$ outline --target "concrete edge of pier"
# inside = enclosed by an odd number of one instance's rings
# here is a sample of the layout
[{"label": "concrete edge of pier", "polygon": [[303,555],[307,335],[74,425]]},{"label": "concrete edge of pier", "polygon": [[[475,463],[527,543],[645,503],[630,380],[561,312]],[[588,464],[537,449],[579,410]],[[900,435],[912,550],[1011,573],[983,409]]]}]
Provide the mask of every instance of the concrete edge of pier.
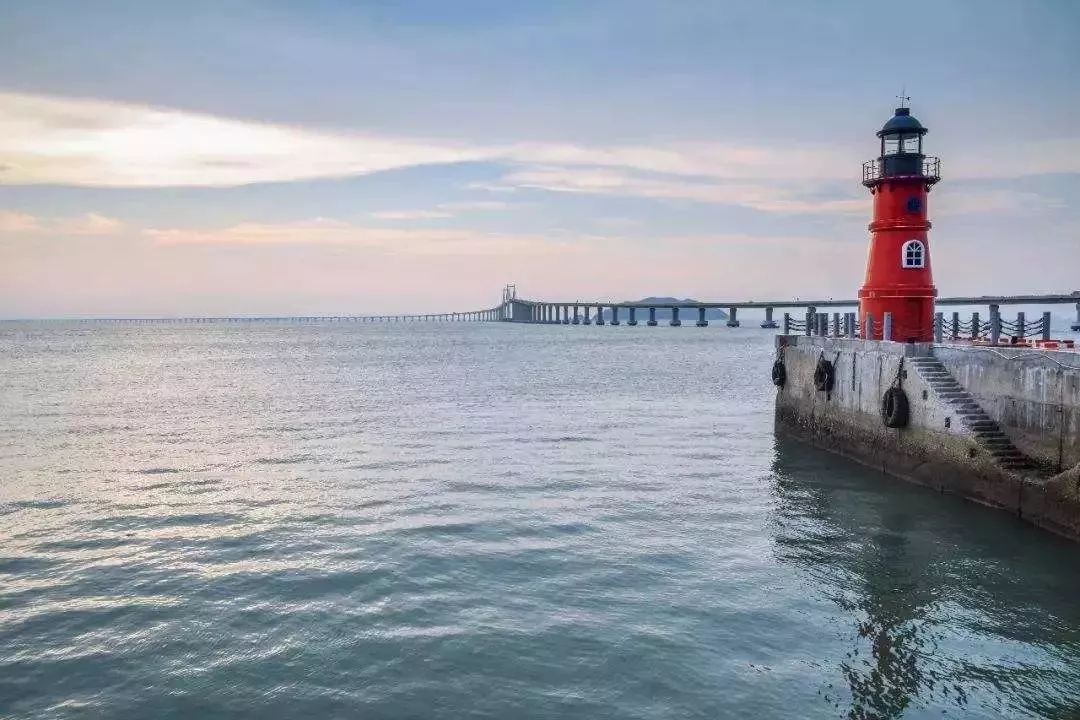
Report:
[{"label": "concrete edge of pier", "polygon": [[[777,429],[893,476],[1010,512],[1040,528],[1080,541],[1080,372],[1077,353],[1040,353],[1040,359],[990,352],[963,353],[927,343],[914,344],[821,337],[778,336],[776,357],[784,364],[785,383],[777,390],[775,414]],[[909,404],[909,419],[905,427],[885,427],[881,401],[887,389],[901,386]],[[815,370],[823,359],[834,368],[831,389],[819,390],[815,383]]]}]

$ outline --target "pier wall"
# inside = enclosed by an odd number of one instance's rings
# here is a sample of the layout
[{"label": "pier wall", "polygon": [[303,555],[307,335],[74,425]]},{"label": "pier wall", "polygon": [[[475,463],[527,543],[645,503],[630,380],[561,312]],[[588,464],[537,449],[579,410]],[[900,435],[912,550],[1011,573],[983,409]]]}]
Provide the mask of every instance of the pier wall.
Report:
[{"label": "pier wall", "polygon": [[1032,458],[1059,471],[1067,469],[1080,463],[1080,353],[1000,348],[954,348],[935,346],[934,354],[952,374],[977,400],[986,412],[1000,424],[1017,446]]},{"label": "pier wall", "polygon": [[[778,427],[819,446],[877,468],[884,473],[1016,513],[1029,522],[1080,540],[1080,475],[1075,467],[1061,472],[1049,469],[1039,474],[1020,473],[1003,468],[961,420],[955,406],[940,398],[910,363],[901,361],[918,356],[938,356],[971,394],[988,398],[986,412],[1001,424],[1001,430],[1018,441],[1028,438],[1023,448],[1042,449],[1035,459],[1048,462],[1055,425],[1039,430],[1039,418],[1048,413],[1046,398],[1057,387],[1044,376],[1024,378],[1014,363],[991,354],[965,359],[958,354],[941,357],[943,349],[929,344],[911,344],[791,335],[777,337],[777,355],[785,361],[786,381],[776,394],[776,418]],[[882,395],[898,379],[910,403],[910,424],[898,429],[885,427],[881,415]],[[834,363],[834,384],[830,393],[814,388],[814,372],[820,356]],[[1074,431],[1069,438],[1057,433],[1065,459],[1080,453],[1080,440]],[[1059,390],[1058,398],[1071,398],[1066,422],[1075,422],[1080,400],[1075,390]],[[999,393],[1003,397],[1030,398],[1030,405],[1014,401],[1015,412],[997,415],[1008,403],[988,401]],[[1069,375],[1062,381],[1068,389],[1076,379]],[[1009,425],[1014,415],[1020,425]]]}]

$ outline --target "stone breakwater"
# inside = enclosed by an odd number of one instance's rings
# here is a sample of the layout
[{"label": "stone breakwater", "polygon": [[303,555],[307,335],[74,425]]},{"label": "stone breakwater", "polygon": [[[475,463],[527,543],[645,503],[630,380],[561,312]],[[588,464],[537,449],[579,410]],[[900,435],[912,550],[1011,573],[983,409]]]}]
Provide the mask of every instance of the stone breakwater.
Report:
[{"label": "stone breakwater", "polygon": [[[778,336],[777,361],[783,365],[783,382],[776,395],[776,424],[817,445],[881,469],[888,474],[1013,512],[1032,524],[1080,540],[1080,353],[883,342],[822,337]],[[901,388],[909,406],[900,427],[888,427],[883,415],[883,398],[890,388]]]}]

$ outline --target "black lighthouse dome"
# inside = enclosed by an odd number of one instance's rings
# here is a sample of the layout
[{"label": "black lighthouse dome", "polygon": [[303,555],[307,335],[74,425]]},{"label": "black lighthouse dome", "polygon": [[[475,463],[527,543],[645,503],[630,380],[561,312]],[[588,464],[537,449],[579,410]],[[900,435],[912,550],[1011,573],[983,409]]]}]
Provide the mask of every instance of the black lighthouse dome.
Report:
[{"label": "black lighthouse dome", "polygon": [[905,107],[896,108],[894,116],[887,121],[882,128],[876,133],[878,137],[882,137],[886,135],[905,133],[914,133],[918,135],[922,135],[926,134],[927,130],[915,117],[910,114],[910,109]]}]

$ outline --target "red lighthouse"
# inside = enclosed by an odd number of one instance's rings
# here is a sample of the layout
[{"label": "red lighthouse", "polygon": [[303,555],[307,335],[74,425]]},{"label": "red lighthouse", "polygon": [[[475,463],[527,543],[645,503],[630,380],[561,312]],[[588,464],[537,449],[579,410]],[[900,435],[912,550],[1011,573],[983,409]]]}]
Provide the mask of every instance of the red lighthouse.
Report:
[{"label": "red lighthouse", "polygon": [[882,339],[886,312],[891,314],[891,340],[907,342],[930,342],[933,338],[934,299],[937,293],[933,284],[928,233],[931,225],[927,218],[927,196],[932,186],[940,180],[940,159],[923,155],[922,142],[927,129],[902,106],[877,134],[881,140],[879,157],[864,164],[863,182],[874,198],[870,245],[865,281],[859,292],[859,318],[862,337],[866,339]]}]

